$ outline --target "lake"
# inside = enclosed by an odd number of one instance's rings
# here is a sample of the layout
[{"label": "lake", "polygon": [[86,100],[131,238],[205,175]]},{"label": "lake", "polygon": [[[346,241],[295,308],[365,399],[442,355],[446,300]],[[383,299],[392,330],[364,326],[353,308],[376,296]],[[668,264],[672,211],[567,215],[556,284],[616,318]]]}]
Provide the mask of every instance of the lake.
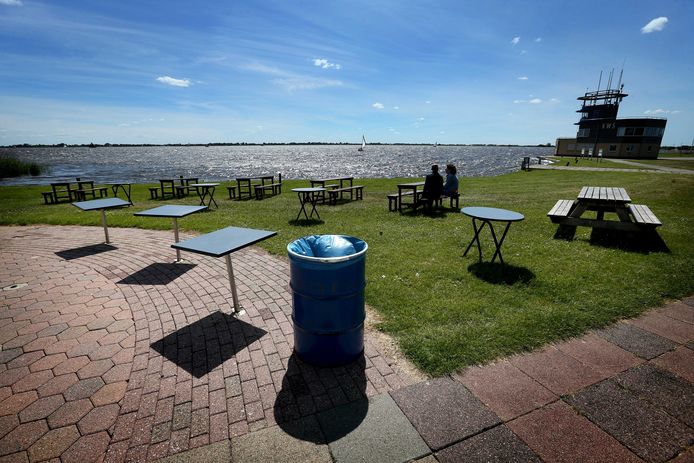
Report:
[{"label": "lake", "polygon": [[439,164],[442,170],[447,162],[456,165],[459,177],[493,176],[519,170],[523,156],[549,156],[554,154],[554,147],[540,147],[397,145],[369,145],[362,153],[353,145],[274,145],[270,146],[219,146],[89,147],[0,148],[0,155],[38,163],[48,168],[43,176],[0,179],[0,185],[45,184],[61,180],[72,180],[79,177],[101,183],[111,182],[156,183],[160,178],[197,177],[202,181],[225,181],[238,177],[281,173],[284,179],[301,179],[351,176],[360,178],[422,177],[429,173],[431,164]]}]

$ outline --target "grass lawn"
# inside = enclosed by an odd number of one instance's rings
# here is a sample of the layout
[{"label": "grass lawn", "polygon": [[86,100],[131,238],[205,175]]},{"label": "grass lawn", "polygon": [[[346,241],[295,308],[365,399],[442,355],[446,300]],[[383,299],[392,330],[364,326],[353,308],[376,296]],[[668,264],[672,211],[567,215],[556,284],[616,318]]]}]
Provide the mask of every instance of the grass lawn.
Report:
[{"label": "grass lawn", "polygon": [[[279,235],[260,244],[270,252],[286,257],[286,244],[297,237],[317,233],[351,234],[367,241],[367,303],[381,315],[379,329],[393,336],[409,359],[425,372],[436,376],[583,332],[639,313],[670,298],[678,298],[694,293],[694,215],[690,206],[694,200],[694,176],[620,172],[532,171],[487,178],[461,178],[461,206],[472,205],[500,207],[522,212],[527,220],[512,225],[502,251],[508,267],[478,263],[476,251],[463,258],[464,248],[473,237],[471,221],[454,210],[431,215],[388,212],[386,194],[397,191],[398,179],[368,179],[355,182],[365,185],[364,200],[333,206],[319,206],[322,223],[294,223],[299,206],[297,197],[289,188],[308,185],[306,181],[286,181],[283,194],[260,201],[231,201],[224,198],[226,190],[218,187],[216,198],[221,208],[179,220],[182,227],[204,233],[230,225],[277,230]],[[580,227],[572,241],[553,239],[557,228],[545,215],[557,199],[573,199],[582,185],[626,187],[634,203],[648,205],[664,224],[658,230],[670,252],[654,251],[620,235],[605,237]],[[100,225],[98,212],[82,212],[68,204],[45,206],[39,193],[46,187],[0,187],[0,224],[69,224]],[[133,217],[132,212],[168,203],[198,203],[192,198],[176,201],[151,201],[145,185],[133,186],[135,207],[108,212],[109,226],[171,229],[170,220]],[[487,261],[494,250],[487,230],[483,234],[483,251]]]},{"label": "grass lawn", "polygon": [[595,158],[591,159],[584,159],[578,158],[578,162],[576,162],[576,158],[568,156],[556,156],[548,158],[556,162],[552,165],[559,166],[567,166],[567,162],[569,167],[582,167],[626,169],[644,169],[644,167],[635,166],[611,161],[606,159],[599,161]]},{"label": "grass lawn", "polygon": [[694,170],[694,160],[687,160],[685,159],[679,160],[659,159],[657,160],[633,160],[636,162],[648,165],[653,165],[665,167],[677,168],[681,169]]}]

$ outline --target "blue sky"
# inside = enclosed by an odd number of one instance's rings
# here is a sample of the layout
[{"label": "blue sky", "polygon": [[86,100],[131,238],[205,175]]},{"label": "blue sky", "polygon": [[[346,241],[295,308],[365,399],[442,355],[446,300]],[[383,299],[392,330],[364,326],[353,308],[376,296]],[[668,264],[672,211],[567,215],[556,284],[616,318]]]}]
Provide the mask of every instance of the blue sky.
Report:
[{"label": "blue sky", "polygon": [[314,141],[359,142],[363,133],[368,141],[418,143],[553,143],[558,136],[574,136],[578,95],[595,88],[602,69],[604,88],[608,73],[615,68],[615,82],[624,63],[625,91],[629,94],[620,107],[620,116],[667,116],[664,144],[689,144],[694,136],[693,40],[694,1],[631,1],[381,1],[178,1],[69,1],[0,0],[0,145],[23,143],[170,143]]}]

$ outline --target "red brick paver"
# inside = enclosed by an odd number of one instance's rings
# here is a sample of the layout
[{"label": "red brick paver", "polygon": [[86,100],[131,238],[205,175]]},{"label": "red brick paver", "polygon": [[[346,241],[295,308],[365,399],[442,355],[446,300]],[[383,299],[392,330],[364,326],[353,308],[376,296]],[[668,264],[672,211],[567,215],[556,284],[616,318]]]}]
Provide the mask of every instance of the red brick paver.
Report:
[{"label": "red brick paver", "polygon": [[248,313],[239,320],[231,317],[230,293],[223,260],[185,253],[186,263],[171,265],[170,231],[110,229],[112,246],[102,245],[103,231],[98,227],[30,227],[0,227],[0,287],[26,282],[23,288],[0,292],[0,423],[0,457],[35,461],[60,457],[65,461],[136,461],[159,458],[275,424],[277,417],[296,417],[364,396],[388,391],[415,381],[390,362],[367,335],[363,366],[319,370],[294,360],[288,263],[256,248],[248,248],[232,255],[241,304]]}]

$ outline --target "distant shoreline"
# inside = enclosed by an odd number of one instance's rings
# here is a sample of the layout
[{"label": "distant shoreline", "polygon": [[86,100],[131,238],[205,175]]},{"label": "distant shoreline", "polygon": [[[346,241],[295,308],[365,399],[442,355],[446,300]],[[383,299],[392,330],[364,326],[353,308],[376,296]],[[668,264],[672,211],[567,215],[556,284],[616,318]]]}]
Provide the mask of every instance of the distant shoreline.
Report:
[{"label": "distant shoreline", "polygon": [[[51,144],[21,144],[0,146],[0,148],[41,148],[80,147],[90,148],[111,147],[160,147],[164,146],[173,147],[183,147],[204,146],[208,147],[219,146],[299,146],[303,145],[318,146],[360,146],[360,143],[335,142],[300,142],[274,143],[270,142],[258,143],[250,143],[241,142],[237,143],[191,143],[185,144],[181,143],[161,144],[118,144],[114,143],[98,144],[69,144],[65,143]],[[451,144],[439,143],[435,145],[430,143],[387,143],[375,142],[368,145],[381,146],[455,146],[524,147],[555,147],[551,144],[527,144],[523,145],[517,144],[469,144],[455,143]]]}]

